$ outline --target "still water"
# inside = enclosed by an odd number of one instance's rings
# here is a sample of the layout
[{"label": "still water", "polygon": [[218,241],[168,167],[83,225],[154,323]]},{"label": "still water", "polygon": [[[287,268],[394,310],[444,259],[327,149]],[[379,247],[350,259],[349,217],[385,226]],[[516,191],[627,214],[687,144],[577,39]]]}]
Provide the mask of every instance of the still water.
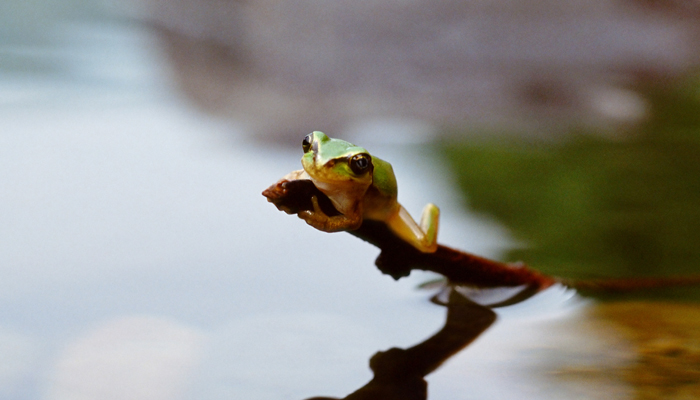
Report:
[{"label": "still water", "polygon": [[[377,351],[415,346],[443,328],[446,308],[428,302],[431,292],[416,290],[417,285],[435,276],[415,273],[397,282],[379,273],[373,265],[377,250],[347,234],[322,234],[269,205],[259,192],[299,165],[300,150],[266,146],[244,130],[202,114],[183,99],[169,79],[169,69],[151,32],[134,22],[119,18],[62,25],[50,41],[9,41],[0,48],[3,64],[0,85],[0,301],[0,397],[7,399],[302,399],[317,396],[343,397],[364,385],[373,377],[367,362]],[[698,394],[698,338],[693,334],[699,311],[692,305],[628,302],[602,305],[557,286],[523,303],[497,310],[498,320],[470,345],[427,377],[429,399],[672,398]],[[365,144],[394,165],[401,187],[400,201],[415,215],[430,200],[442,208],[441,242],[496,259],[517,243],[506,228],[490,218],[465,212],[449,172],[433,153],[411,144]],[[640,379],[637,370],[646,371],[652,378]],[[669,328],[658,335],[649,326]],[[641,316],[625,323],[627,314]]]}]

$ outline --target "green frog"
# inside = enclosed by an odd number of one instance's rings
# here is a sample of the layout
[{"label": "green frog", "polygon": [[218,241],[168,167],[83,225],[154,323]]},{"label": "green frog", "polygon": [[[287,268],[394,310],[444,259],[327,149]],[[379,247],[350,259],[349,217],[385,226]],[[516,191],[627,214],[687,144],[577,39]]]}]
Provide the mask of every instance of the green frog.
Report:
[{"label": "green frog", "polygon": [[316,195],[311,198],[313,210],[305,210],[298,212],[298,216],[311,226],[325,232],[350,231],[358,229],[365,220],[381,221],[397,236],[423,253],[436,252],[439,215],[439,208],[433,204],[426,204],[422,214],[420,224],[416,223],[409,213],[397,200],[397,183],[391,164],[371,155],[366,149],[342,140],[330,138],[322,132],[314,131],[305,137],[302,142],[303,156],[301,160],[303,169],[288,174],[284,179],[310,179],[319,190],[329,198],[339,215],[329,216],[320,209]]}]

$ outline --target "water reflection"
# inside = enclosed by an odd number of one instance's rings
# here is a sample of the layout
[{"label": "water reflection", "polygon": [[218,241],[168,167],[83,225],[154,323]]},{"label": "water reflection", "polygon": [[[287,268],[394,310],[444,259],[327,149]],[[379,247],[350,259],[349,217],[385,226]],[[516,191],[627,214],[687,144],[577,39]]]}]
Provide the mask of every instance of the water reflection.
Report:
[{"label": "water reflection", "polygon": [[[474,340],[496,320],[496,314],[488,308],[478,305],[460,294],[456,291],[452,291],[447,302],[447,318],[443,328],[433,336],[419,344],[406,349],[392,348],[384,352],[379,352],[371,357],[369,364],[374,376],[372,380],[360,389],[343,398],[347,400],[427,400],[427,384],[424,377],[434,371],[444,362]],[[338,398],[324,397],[315,397],[307,400],[338,400]]]},{"label": "water reflection", "polygon": [[[676,304],[664,302],[647,302],[625,302],[606,304],[591,310],[594,318],[610,322],[616,327],[616,331],[627,343],[635,348],[635,357],[630,358],[625,368],[607,368],[607,379],[613,378],[628,383],[633,389],[635,399],[683,399],[700,398],[700,321],[700,307],[693,304]],[[621,354],[612,353],[611,358],[620,358]],[[596,380],[602,380],[604,376],[598,376]]]}]

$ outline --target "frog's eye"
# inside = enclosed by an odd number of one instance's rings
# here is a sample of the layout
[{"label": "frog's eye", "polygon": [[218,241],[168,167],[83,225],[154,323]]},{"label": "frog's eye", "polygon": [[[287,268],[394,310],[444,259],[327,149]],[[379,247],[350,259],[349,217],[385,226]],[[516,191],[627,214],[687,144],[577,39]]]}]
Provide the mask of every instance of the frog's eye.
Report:
[{"label": "frog's eye", "polygon": [[313,140],[313,135],[312,133],[305,136],[302,142],[302,148],[304,152],[305,153],[309,151],[311,147]]},{"label": "frog's eye", "polygon": [[362,153],[354,156],[349,160],[349,165],[352,171],[357,175],[361,175],[370,170],[372,166],[371,160],[371,156],[368,154]]}]

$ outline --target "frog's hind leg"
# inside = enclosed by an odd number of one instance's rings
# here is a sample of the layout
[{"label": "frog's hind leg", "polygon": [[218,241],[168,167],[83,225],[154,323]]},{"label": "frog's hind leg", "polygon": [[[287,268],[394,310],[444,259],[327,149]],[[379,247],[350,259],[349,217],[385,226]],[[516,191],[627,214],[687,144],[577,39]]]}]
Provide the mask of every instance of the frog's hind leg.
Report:
[{"label": "frog's hind leg", "polygon": [[407,211],[403,207],[399,205],[397,212],[387,219],[387,223],[392,231],[403,240],[409,243],[418,250],[425,253],[431,253],[437,250],[437,236],[439,216],[439,208],[432,204],[428,204],[424,209],[421,219],[420,225],[416,223]]}]

